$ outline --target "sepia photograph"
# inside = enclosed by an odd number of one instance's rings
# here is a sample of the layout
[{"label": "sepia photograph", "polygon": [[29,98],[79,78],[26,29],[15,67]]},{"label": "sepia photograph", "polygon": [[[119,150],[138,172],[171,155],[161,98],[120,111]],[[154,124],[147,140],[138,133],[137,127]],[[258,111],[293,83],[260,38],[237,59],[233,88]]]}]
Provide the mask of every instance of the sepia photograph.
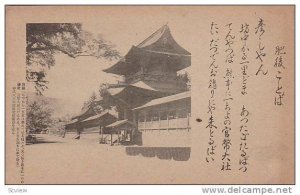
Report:
[{"label": "sepia photograph", "polygon": [[5,98],[5,184],[214,184],[295,184],[295,24],[295,5],[217,6],[173,6],[169,5],[151,6],[20,6],[6,5],[5,10],[5,58]]}]

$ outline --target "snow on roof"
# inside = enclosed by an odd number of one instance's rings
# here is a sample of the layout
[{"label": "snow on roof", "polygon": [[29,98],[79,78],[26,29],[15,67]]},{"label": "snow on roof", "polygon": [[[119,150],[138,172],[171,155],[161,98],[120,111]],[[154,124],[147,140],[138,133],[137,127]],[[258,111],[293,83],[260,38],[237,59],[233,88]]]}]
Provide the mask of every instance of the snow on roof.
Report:
[{"label": "snow on roof", "polygon": [[144,82],[143,81],[139,81],[133,84],[130,85],[132,86],[144,89],[155,91],[157,91],[157,90],[148,85]]},{"label": "snow on roof", "polygon": [[105,114],[109,114],[112,115],[108,112],[110,111],[106,111],[104,112],[93,116],[86,118],[88,119],[83,120],[83,122],[86,121],[88,121],[99,118],[105,115]]},{"label": "snow on roof", "polygon": [[119,93],[125,89],[125,87],[120,87],[116,88],[109,88],[108,90],[109,94],[113,96],[114,95],[118,94]]},{"label": "snow on roof", "polygon": [[150,45],[156,42],[160,38],[168,27],[167,25],[164,25],[143,41],[138,45],[137,46],[137,47],[142,48]]},{"label": "snow on roof", "polygon": [[191,92],[189,91],[185,91],[187,92],[184,92],[168,96],[162,97],[163,98],[154,99],[147,103],[139,107],[133,109],[133,110],[137,110],[148,107],[153,106],[159,105],[175,101],[183,99],[190,98],[191,96]]},{"label": "snow on roof", "polygon": [[172,35],[168,26],[169,25],[164,25],[141,43],[137,46],[137,48],[144,49],[151,52],[164,54],[171,55],[171,54],[175,55],[190,56],[191,54],[177,43],[174,39]]},{"label": "snow on roof", "polygon": [[150,53],[156,56],[164,56],[168,58],[171,58],[177,62],[174,66],[178,71],[191,65],[191,53],[186,50],[175,41],[169,29],[168,25],[164,25],[143,41],[137,46],[132,46],[128,53],[125,56],[125,57],[112,66],[108,68],[103,70],[104,72],[116,74],[120,75],[124,75],[128,73],[132,66],[140,66],[140,63],[133,63],[134,59],[139,59],[143,56],[148,56],[149,52]]},{"label": "snow on roof", "polygon": [[65,125],[69,125],[77,122],[78,120],[79,119],[74,119],[72,120],[65,124]]},{"label": "snow on roof", "polygon": [[115,122],[111,124],[106,126],[106,127],[110,128],[114,128],[127,123],[128,124],[135,126],[134,125],[132,122],[128,121],[128,119],[124,119],[126,120],[120,120]]}]

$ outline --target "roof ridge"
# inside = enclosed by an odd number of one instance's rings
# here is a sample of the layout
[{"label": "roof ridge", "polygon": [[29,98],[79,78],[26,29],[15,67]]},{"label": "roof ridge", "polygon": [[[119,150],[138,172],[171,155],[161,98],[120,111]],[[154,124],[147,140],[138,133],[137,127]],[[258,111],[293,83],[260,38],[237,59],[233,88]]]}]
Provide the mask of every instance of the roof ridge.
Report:
[{"label": "roof ridge", "polygon": [[145,43],[152,38],[157,34],[158,34],[160,31],[162,35],[163,33],[167,28],[168,30],[168,23],[165,24],[153,33],[147,38],[135,47],[139,47]]}]

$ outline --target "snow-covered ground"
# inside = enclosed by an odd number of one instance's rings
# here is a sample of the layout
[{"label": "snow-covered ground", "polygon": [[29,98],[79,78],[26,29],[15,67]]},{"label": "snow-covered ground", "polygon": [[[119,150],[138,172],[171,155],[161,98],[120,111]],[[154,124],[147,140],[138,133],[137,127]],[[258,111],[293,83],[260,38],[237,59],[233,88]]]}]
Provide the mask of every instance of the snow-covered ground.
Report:
[{"label": "snow-covered ground", "polygon": [[64,138],[53,135],[45,135],[41,134],[36,136],[40,142],[36,144],[26,145],[25,158],[25,183],[34,184],[123,184],[156,183],[191,183],[189,176],[191,161],[162,160],[156,157],[144,157],[140,154],[136,156],[128,156],[125,150],[125,146],[115,146],[105,145],[97,143],[97,139],[94,140],[86,139],[77,140],[69,138]]}]

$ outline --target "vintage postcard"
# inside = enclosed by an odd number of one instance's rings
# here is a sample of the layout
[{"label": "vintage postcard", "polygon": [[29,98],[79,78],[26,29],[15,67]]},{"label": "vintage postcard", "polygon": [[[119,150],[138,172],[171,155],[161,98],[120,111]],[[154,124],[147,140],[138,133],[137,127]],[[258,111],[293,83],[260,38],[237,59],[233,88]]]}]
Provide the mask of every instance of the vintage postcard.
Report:
[{"label": "vintage postcard", "polygon": [[5,8],[6,74],[5,184],[295,184],[295,47],[295,5],[270,6],[105,6],[7,6]]}]

